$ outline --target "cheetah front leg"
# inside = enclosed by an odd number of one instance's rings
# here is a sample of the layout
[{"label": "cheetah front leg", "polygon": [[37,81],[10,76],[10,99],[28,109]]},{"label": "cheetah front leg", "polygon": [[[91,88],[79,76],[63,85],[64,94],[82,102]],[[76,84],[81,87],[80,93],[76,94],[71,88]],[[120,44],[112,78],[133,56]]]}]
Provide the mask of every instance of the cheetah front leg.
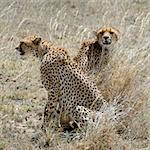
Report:
[{"label": "cheetah front leg", "polygon": [[52,94],[48,93],[48,100],[45,107],[44,111],[44,115],[42,127],[41,127],[44,132],[46,132],[46,128],[48,128],[51,123],[56,123],[56,121],[59,125],[59,122],[58,122],[60,119],[60,108],[61,110],[59,100],[56,96],[55,94],[55,96]]}]

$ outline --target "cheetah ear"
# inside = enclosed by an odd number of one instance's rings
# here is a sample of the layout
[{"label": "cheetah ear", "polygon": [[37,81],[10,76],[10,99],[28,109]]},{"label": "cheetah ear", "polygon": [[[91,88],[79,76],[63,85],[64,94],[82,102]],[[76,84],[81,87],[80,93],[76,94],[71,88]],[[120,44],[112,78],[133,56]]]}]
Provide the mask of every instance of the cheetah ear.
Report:
[{"label": "cheetah ear", "polygon": [[120,31],[118,29],[114,28],[112,28],[112,30],[115,34],[116,40],[119,40],[120,36]]},{"label": "cheetah ear", "polygon": [[116,41],[118,41],[120,37],[120,33],[118,29],[118,32],[117,29],[115,33],[114,31],[115,34],[114,34],[116,38]]},{"label": "cheetah ear", "polygon": [[40,41],[41,43],[41,38],[40,37],[36,37],[32,42],[36,45],[39,45]]},{"label": "cheetah ear", "polygon": [[97,36],[97,32],[95,31],[93,31],[93,33],[96,37]]},{"label": "cheetah ear", "polygon": [[93,31],[93,33],[97,38],[98,33],[97,35],[97,31]]}]

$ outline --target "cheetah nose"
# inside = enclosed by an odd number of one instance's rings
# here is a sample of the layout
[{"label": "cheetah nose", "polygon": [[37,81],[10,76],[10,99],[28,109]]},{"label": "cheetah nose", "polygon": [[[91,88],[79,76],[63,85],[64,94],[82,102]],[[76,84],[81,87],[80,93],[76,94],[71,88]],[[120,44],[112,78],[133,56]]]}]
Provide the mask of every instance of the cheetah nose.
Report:
[{"label": "cheetah nose", "polygon": [[111,44],[112,41],[110,37],[108,36],[104,36],[103,39],[103,44],[107,45]]},{"label": "cheetah nose", "polygon": [[20,55],[24,55],[25,53],[21,48],[17,47],[15,49],[20,52]]},{"label": "cheetah nose", "polygon": [[17,50],[19,50],[19,47],[14,48]]},{"label": "cheetah nose", "polygon": [[105,36],[103,37],[105,40],[109,39],[109,36]]}]

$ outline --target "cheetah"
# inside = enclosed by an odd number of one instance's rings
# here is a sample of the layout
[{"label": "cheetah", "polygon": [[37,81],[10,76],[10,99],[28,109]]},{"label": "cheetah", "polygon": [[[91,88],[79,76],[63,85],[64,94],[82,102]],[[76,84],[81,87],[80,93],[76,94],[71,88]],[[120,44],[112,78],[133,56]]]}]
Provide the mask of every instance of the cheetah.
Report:
[{"label": "cheetah", "polygon": [[93,119],[94,114],[99,111],[101,107],[105,102],[104,98],[93,81],[89,79],[89,78],[81,69],[77,68],[77,64],[72,61],[69,56],[66,49],[59,48],[50,42],[45,41],[41,38],[37,36],[29,36],[20,41],[19,45],[16,49],[23,55],[31,53],[37,57],[40,58],[41,62],[40,70],[42,83],[48,92],[48,100],[45,107],[44,111],[44,115],[42,128],[44,131],[48,128],[51,118],[55,118],[60,119],[60,112],[64,112],[69,115],[69,120],[73,120],[77,124],[79,128],[83,127],[87,125],[88,121]]},{"label": "cheetah", "polygon": [[85,41],[81,44],[81,48],[80,48],[78,53],[74,60],[78,65],[81,69],[89,75],[93,73],[98,72],[104,68],[107,65],[110,55],[111,52],[115,43],[118,41],[119,37],[119,30],[116,29],[111,27],[103,27],[98,30],[99,31],[94,31],[96,38],[95,40],[89,40]]}]

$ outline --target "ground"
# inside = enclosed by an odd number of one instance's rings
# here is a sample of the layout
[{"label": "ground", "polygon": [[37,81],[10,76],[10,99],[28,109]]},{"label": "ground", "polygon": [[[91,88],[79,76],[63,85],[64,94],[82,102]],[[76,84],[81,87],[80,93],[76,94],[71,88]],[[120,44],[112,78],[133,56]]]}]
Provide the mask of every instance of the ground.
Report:
[{"label": "ground", "polygon": [[[113,124],[107,122],[106,118],[102,120],[98,128],[87,130],[84,134],[76,130],[76,133],[62,132],[49,133],[50,146],[49,149],[90,149],[107,149],[111,148],[116,150],[125,149],[149,149],[148,140],[148,130],[147,126],[149,118],[148,104],[150,103],[148,99],[150,96],[150,52],[149,54],[150,46],[150,2],[147,0],[97,0],[79,0],[75,1],[67,0],[26,0],[1,0],[0,5],[0,91],[0,149],[41,149],[47,149],[43,146],[44,138],[38,138],[41,133],[39,129],[41,125],[42,115],[46,101],[46,92],[40,81],[39,62],[33,58],[28,59],[20,57],[15,50],[16,45],[22,37],[29,35],[38,34],[44,38],[53,41],[57,44],[70,50],[70,54],[72,57],[76,55],[81,42],[86,39],[94,37],[92,31],[97,29],[104,25],[116,27],[121,31],[121,38],[116,46],[116,50],[113,54],[109,64],[99,75],[97,79],[97,84],[106,98],[113,99],[116,97],[125,103],[125,108],[133,108],[126,120],[122,120],[123,128],[119,123],[118,125],[123,133],[117,134],[113,128]],[[110,109],[108,113],[112,111]]]}]

